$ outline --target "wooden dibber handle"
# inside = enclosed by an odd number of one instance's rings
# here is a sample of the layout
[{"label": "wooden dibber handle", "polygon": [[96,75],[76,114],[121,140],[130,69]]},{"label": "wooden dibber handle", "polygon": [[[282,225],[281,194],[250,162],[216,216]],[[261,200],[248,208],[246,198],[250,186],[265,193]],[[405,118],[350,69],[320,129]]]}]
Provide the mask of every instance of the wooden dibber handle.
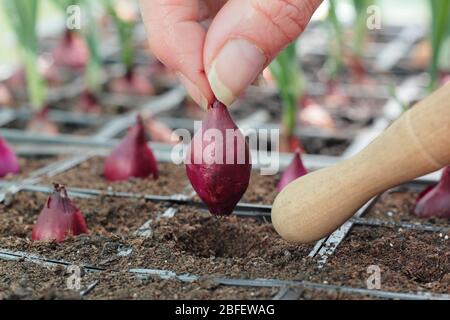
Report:
[{"label": "wooden dibber handle", "polygon": [[276,197],[272,210],[272,222],[278,233],[286,240],[298,243],[306,243],[318,240],[329,234],[340,226],[373,196],[394,186],[439,169],[450,163],[450,84],[447,84],[406,112],[360,153],[334,166],[313,172],[292,182]]}]

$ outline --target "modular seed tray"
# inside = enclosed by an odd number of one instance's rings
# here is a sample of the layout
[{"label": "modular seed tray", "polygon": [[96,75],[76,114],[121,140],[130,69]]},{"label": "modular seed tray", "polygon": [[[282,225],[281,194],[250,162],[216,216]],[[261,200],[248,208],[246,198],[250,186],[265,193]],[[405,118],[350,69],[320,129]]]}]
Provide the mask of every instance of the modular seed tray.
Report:
[{"label": "modular seed tray", "polygon": [[[232,216],[219,219],[211,217],[203,204],[199,201],[185,177],[177,173],[185,169],[167,163],[171,158],[171,146],[157,143],[150,144],[166,176],[158,182],[146,181],[110,185],[101,178],[101,160],[119,140],[112,140],[134,123],[137,110],[107,121],[91,136],[60,135],[55,137],[31,135],[19,130],[1,129],[1,133],[13,144],[20,157],[51,156],[44,166],[17,178],[0,181],[0,203],[3,222],[0,240],[0,268],[4,274],[0,283],[1,297],[29,298],[33,297],[60,298],[77,296],[88,299],[105,298],[191,298],[338,299],[449,299],[448,288],[436,285],[428,287],[414,278],[407,278],[404,287],[386,285],[386,289],[370,290],[364,284],[366,265],[361,266],[357,276],[330,272],[329,266],[339,271],[342,255],[340,248],[350,255],[352,246],[359,239],[374,239],[371,229],[378,235],[389,234],[389,242],[397,238],[396,229],[419,234],[430,249],[435,244],[444,258],[448,256],[448,226],[430,221],[421,224],[413,220],[385,219],[377,206],[384,196],[373,199],[357,212],[354,217],[328,237],[310,245],[294,245],[284,242],[275,232],[270,221],[271,204],[276,193],[269,190],[275,187],[276,177],[258,178],[257,170],[262,166],[256,160],[249,189]],[[51,188],[52,180],[65,184],[67,180],[69,194],[85,215],[91,234],[69,239],[63,243],[35,243],[28,240],[34,221]],[[175,89],[142,106],[138,111],[154,114],[168,110],[179,103],[184,96],[183,90]],[[366,145],[388,122],[379,120],[372,128],[357,135],[342,157],[350,156]],[[319,169],[336,163],[341,157],[304,155],[304,163],[310,170]],[[66,290],[67,267],[81,267],[82,288],[75,291]],[[239,121],[239,126],[252,127],[262,125],[258,114]],[[437,260],[443,285],[448,281],[448,260]],[[288,165],[292,155],[279,153],[281,169]],[[430,181],[409,184],[405,187],[414,191]],[[92,180],[76,178],[83,170],[92,174]],[[444,243],[435,243],[423,234],[439,236]],[[411,83],[405,80],[404,90],[411,92]],[[50,288],[41,285],[42,280],[50,284]],[[18,116],[10,114],[8,123]],[[43,276],[50,272],[52,281]],[[375,264],[367,260],[367,265]]]},{"label": "modular seed tray", "polygon": [[[233,294],[239,298],[292,299],[338,298],[359,299],[449,299],[449,262],[448,237],[450,230],[449,225],[432,221],[418,223],[412,219],[387,219],[380,215],[380,207],[374,212],[381,198],[400,192],[416,192],[427,184],[422,182],[413,182],[373,199],[357,212],[354,217],[328,237],[310,245],[294,245],[286,243],[278,237],[270,223],[270,206],[252,203],[240,203],[231,217],[216,219],[208,214],[203,204],[195,200],[192,190],[187,183],[182,192],[161,195],[129,192],[117,192],[111,189],[69,188],[69,194],[85,214],[92,234],[69,239],[62,244],[48,243],[34,243],[27,240],[34,220],[51,189],[49,185],[41,182],[64,173],[98,155],[95,148],[88,155],[70,156],[66,154],[67,159],[51,163],[23,180],[1,182],[3,231],[0,240],[0,259],[3,272],[1,286],[4,297],[35,297],[39,292],[47,297],[65,297],[69,294],[88,299],[105,297],[105,291],[116,287],[117,293],[109,291],[109,298],[233,298]],[[441,255],[441,259],[433,260],[439,267],[441,279],[436,280],[441,286],[422,283],[413,275],[406,279],[405,288],[383,283],[383,271],[389,275],[388,280],[399,270],[381,270],[382,280],[380,290],[369,290],[365,285],[366,267],[384,260],[363,261],[358,274],[345,274],[338,263],[346,260],[339,251],[342,246],[344,254],[358,254],[350,249],[356,244],[368,247],[371,241],[382,241],[384,233],[389,236],[388,241],[396,243],[403,241],[404,232],[423,240],[428,249],[436,247],[433,255]],[[64,269],[74,265],[85,271],[81,276],[82,286],[77,292],[68,291],[63,280],[70,276]],[[54,273],[52,295],[41,287],[39,274]],[[16,277],[17,263],[22,273],[28,272],[34,276],[24,274],[19,282]],[[163,154],[157,148],[155,155]],[[380,267],[389,268],[389,263]]]}]

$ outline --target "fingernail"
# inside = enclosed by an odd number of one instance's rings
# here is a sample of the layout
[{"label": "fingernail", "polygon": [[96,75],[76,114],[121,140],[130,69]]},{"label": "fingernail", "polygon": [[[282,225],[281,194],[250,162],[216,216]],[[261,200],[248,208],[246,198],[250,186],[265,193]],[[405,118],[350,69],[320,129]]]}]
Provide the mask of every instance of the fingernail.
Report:
[{"label": "fingernail", "polygon": [[253,82],[262,70],[266,62],[266,58],[262,50],[246,40],[242,39],[234,39],[227,42],[221,50],[213,62],[207,75],[212,90],[218,100],[228,106],[232,104],[245,88]]},{"label": "fingernail", "polygon": [[180,80],[180,81],[187,91],[188,93],[192,98],[202,109],[207,110],[208,105],[208,101],[199,88],[191,81],[185,76],[181,73],[178,72],[177,75]]}]

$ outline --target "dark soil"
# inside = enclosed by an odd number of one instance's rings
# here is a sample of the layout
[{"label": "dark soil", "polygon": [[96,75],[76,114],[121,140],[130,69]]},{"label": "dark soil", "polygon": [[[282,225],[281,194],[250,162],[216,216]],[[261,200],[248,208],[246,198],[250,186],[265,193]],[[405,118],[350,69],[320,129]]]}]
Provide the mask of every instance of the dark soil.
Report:
[{"label": "dark soil", "polygon": [[89,188],[103,190],[109,190],[119,192],[129,192],[150,194],[159,195],[170,195],[183,192],[185,188],[189,185],[184,166],[178,166],[173,164],[163,163],[158,163],[159,173],[159,177],[156,181],[150,177],[146,179],[133,178],[127,181],[115,182],[108,182],[103,176],[103,170],[104,158],[100,157],[95,157],[68,171],[44,181],[44,183],[50,184],[54,181],[64,184],[68,187]]},{"label": "dark soil", "polygon": [[[67,123],[55,122],[59,130],[59,133],[64,134],[71,134],[76,135],[87,136],[92,134],[96,132],[99,128],[98,126],[90,126],[81,124]],[[18,119],[20,120],[15,120],[5,125],[5,128],[22,130],[26,130],[29,120],[22,120]]]},{"label": "dark soil", "polygon": [[[226,217],[219,219],[206,212],[186,207],[181,207],[175,217],[155,219],[157,214],[164,211],[162,207],[149,202],[107,198],[87,200],[78,198],[73,200],[85,215],[90,234],[69,239],[62,243],[31,242],[28,238],[37,215],[46,197],[42,195],[20,192],[9,206],[1,205],[2,219],[0,247],[34,253],[50,258],[97,266],[110,269],[125,270],[132,268],[147,268],[172,270],[178,273],[225,276],[244,278],[263,278],[304,279],[308,275],[312,262],[307,256],[313,245],[293,245],[287,243],[279,237],[271,225],[252,218]],[[146,238],[133,235],[134,231],[148,219],[153,219],[152,227],[153,235]],[[117,253],[126,249],[133,249],[129,255],[122,256]]]},{"label": "dark soil", "polygon": [[77,291],[68,289],[67,282],[70,276],[65,267],[59,266],[45,267],[25,261],[0,261],[0,273],[6,275],[0,279],[0,299],[118,299],[122,300],[127,299],[269,299],[278,292],[278,288],[239,287],[218,285],[210,281],[204,280],[187,283],[174,280],[165,280],[151,277],[142,279],[132,273],[124,272],[81,272],[80,291],[84,291],[89,285],[96,283],[95,287],[83,296]]},{"label": "dark soil", "polygon": [[219,285],[207,279],[196,281],[189,283],[173,280],[162,280],[156,277],[140,278],[132,274],[124,272],[112,273],[92,274],[91,277],[100,282],[90,294],[85,297],[88,299],[187,299],[191,300],[220,299],[271,299],[277,292],[278,288],[267,288],[228,286]]},{"label": "dark soil", "polygon": [[20,156],[18,157],[21,169],[20,173],[16,175],[9,175],[0,179],[6,180],[10,181],[23,179],[28,177],[32,172],[42,168],[58,160],[58,157],[48,156],[41,156],[35,157],[37,156],[29,157]]},{"label": "dark soil", "polygon": [[253,171],[251,177],[248,189],[247,190],[240,202],[258,204],[271,205],[273,202],[277,194],[276,186],[279,179],[279,175],[261,175],[259,171]]},{"label": "dark soil", "polygon": [[[114,238],[118,235],[134,231],[146,221],[154,216],[158,213],[164,210],[164,206],[152,203],[143,199],[132,199],[101,197],[96,199],[90,199],[76,198],[72,199],[73,203],[81,210],[84,216],[89,230],[92,235],[108,235]],[[2,222],[0,225],[0,237],[12,239],[17,238],[29,238],[31,235],[31,230],[38,215],[46,201],[48,195],[39,193],[27,192],[19,192],[13,196],[12,200],[5,204],[0,204],[0,218]],[[39,248],[39,243],[34,243]]]},{"label": "dark soil", "polygon": [[368,276],[367,267],[371,265],[379,265],[381,272],[381,290],[408,292],[429,291],[437,293],[450,293],[450,251],[448,235],[433,233],[420,232],[398,229],[371,227],[355,227],[329,260],[320,274],[313,280],[326,281],[332,284],[347,285],[365,288]]},{"label": "dark soil", "polygon": [[375,218],[392,221],[399,222],[423,223],[444,226],[448,226],[450,221],[448,219],[438,218],[420,218],[413,215],[412,210],[419,192],[406,189],[399,191],[391,191],[385,192],[375,204],[364,216],[368,218]]},{"label": "dark soil", "polygon": [[[41,300],[82,299],[113,299],[117,300],[144,299],[187,299],[192,300],[219,299],[231,300],[272,299],[278,292],[280,288],[226,286],[217,284],[207,278],[189,283],[175,280],[165,280],[154,277],[143,278],[128,272],[86,272],[81,268],[80,291],[72,290],[67,287],[68,280],[71,275],[64,266],[56,266],[46,267],[25,261],[8,261],[0,260],[0,272],[3,276],[0,280],[0,299],[37,299]],[[371,297],[355,294],[340,293],[332,290],[316,290],[305,288],[294,295],[299,299],[306,300],[327,299],[331,300],[346,299],[350,300],[361,299],[372,299]],[[84,295],[83,292],[92,284],[96,285]]]},{"label": "dark soil", "polygon": [[164,269],[174,270],[179,273],[187,273],[245,278],[269,278],[302,279],[306,277],[308,272],[306,268],[309,262],[307,255],[313,246],[307,245],[296,246],[288,244],[279,237],[271,225],[251,218],[241,218],[234,216],[218,218],[212,216],[208,213],[186,207],[181,207],[179,212],[171,219],[162,218],[155,223],[153,238],[145,240],[142,245],[148,249],[130,256],[131,263],[134,267]]},{"label": "dark soil", "polygon": [[[215,218],[205,211],[191,207],[179,206],[174,218],[159,217],[170,205],[137,199],[102,197],[94,199],[72,198],[74,202],[84,214],[90,233],[67,239],[64,243],[33,242],[29,239],[33,225],[48,195],[30,192],[19,192],[6,204],[0,204],[0,248],[34,254],[51,259],[67,261],[74,264],[101,267],[105,272],[83,274],[82,285],[86,286],[98,281],[96,286],[84,299],[272,299],[279,288],[252,288],[217,285],[209,278],[213,276],[236,278],[271,278],[293,280],[306,280],[315,282],[366,288],[368,265],[378,265],[381,270],[381,290],[401,292],[430,291],[436,293],[450,293],[450,267],[449,234],[430,233],[382,227],[355,227],[337,249],[320,272],[316,268],[316,260],[307,257],[313,245],[292,245],[281,239],[270,224],[259,219],[234,216]],[[80,294],[66,289],[67,274],[63,268],[48,269],[25,262],[0,262],[0,270],[5,276],[0,277],[0,298],[39,299],[80,299]],[[386,193],[369,213],[370,217],[408,221],[408,213],[416,193],[410,190]],[[255,170],[252,174],[250,186],[242,201],[246,202],[270,204],[276,194],[275,188],[278,176],[261,176]],[[190,283],[163,280],[154,277],[143,279],[126,271],[134,268],[161,269],[173,271],[179,274],[192,274],[204,276],[201,280]],[[303,289],[295,298],[302,299],[373,299],[364,295],[340,293],[332,290]],[[71,174],[73,182],[98,181],[97,176],[84,173],[101,166],[101,158],[94,158],[92,164],[87,162]],[[151,232],[147,237],[137,235],[135,230],[151,219]],[[173,165],[166,165],[167,175],[176,172]],[[396,209],[392,217],[384,213]],[[181,173],[185,177],[184,168],[180,167]]]},{"label": "dark soil", "polygon": [[30,262],[20,261],[10,261],[0,260],[0,291],[0,300],[9,299],[63,299],[80,299],[80,293],[67,289],[66,281],[69,276],[64,267],[43,267]]}]

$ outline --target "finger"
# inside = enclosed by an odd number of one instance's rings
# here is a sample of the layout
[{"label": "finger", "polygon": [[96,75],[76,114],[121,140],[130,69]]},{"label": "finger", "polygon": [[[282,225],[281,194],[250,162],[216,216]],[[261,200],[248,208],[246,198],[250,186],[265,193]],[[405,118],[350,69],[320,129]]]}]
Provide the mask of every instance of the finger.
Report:
[{"label": "finger", "polygon": [[306,26],[314,12],[323,0],[230,0],[219,12],[211,24],[206,37],[204,52],[204,63],[211,88],[218,99],[227,105],[232,104],[235,100],[256,78],[278,53],[288,44],[298,37]]},{"label": "finger", "polygon": [[200,6],[200,1],[196,0],[141,0],[140,3],[143,20],[146,26],[149,37],[150,48],[154,55],[169,68],[175,71],[190,95],[198,104],[204,108],[213,101],[214,95],[210,88],[209,83],[206,77],[203,64],[203,49],[206,32],[199,22],[205,15],[204,6]]}]

